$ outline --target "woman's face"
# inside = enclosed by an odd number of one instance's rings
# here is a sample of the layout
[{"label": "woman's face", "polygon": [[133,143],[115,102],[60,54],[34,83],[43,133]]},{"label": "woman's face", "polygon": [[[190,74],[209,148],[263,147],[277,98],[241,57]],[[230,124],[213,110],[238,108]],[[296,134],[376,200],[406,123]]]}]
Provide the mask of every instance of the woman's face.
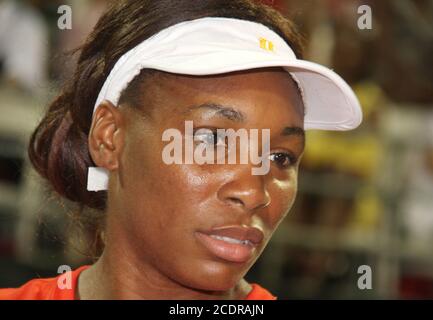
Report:
[{"label": "woman's face", "polygon": [[[142,84],[143,92],[141,110],[121,106],[124,122],[121,151],[118,157],[118,168],[111,172],[109,191],[107,234],[110,246],[122,244],[126,255],[133,256],[144,265],[150,266],[165,276],[187,287],[204,290],[227,290],[233,287],[246,273],[260,255],[277,227],[293,205],[297,189],[297,179],[298,165],[304,149],[303,120],[303,106],[297,88],[287,72],[277,68],[269,68],[216,76],[197,77],[170,75],[157,76]],[[185,138],[185,123],[192,120],[194,128],[242,129],[270,129],[270,169],[266,175],[252,175],[253,163],[219,164],[165,164],[162,157],[163,149],[170,143],[161,139],[166,129],[178,129]],[[263,233],[263,241],[246,250],[236,244],[209,249],[209,238],[203,239],[201,232],[224,226],[254,227]],[[229,251],[229,257],[216,253],[215,250]],[[206,138],[194,143],[194,149],[203,142]],[[143,110],[147,110],[148,116],[143,116]]]}]

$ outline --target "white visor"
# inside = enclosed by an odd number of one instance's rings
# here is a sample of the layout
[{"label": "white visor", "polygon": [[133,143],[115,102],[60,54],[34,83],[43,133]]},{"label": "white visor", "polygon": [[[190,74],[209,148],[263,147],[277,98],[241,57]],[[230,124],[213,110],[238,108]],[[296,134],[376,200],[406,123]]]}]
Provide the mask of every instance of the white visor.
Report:
[{"label": "white visor", "polygon": [[[327,67],[308,61],[297,59],[292,49],[278,34],[262,24],[250,21],[230,18],[207,17],[177,24],[167,28],[147,39],[123,55],[114,66],[101,89],[95,104],[94,111],[105,99],[117,106],[121,93],[136,76],[145,68],[186,75],[210,75],[266,67],[283,67],[290,73],[300,88],[305,109],[304,129],[335,130],[350,130],[358,127],[362,120],[362,111],[358,100],[349,85],[338,75]],[[108,172],[101,168],[89,168],[87,191],[106,190],[108,185]]]}]

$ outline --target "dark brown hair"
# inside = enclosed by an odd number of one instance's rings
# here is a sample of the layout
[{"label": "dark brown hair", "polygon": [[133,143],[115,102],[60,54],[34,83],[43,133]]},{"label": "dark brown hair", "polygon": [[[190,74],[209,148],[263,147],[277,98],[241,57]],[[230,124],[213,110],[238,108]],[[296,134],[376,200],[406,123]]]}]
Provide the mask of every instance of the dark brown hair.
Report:
[{"label": "dark brown hair", "polygon": [[28,151],[30,160],[39,174],[48,181],[59,195],[79,204],[81,208],[86,207],[104,211],[106,206],[107,191],[95,192],[87,192],[87,168],[94,165],[88,149],[88,134],[90,129],[94,104],[101,88],[112,67],[121,56],[144,40],[165,28],[180,22],[205,17],[220,17],[235,18],[253,21],[266,25],[285,39],[297,56],[301,57],[301,39],[290,21],[272,8],[252,0],[122,0],[113,2],[97,23],[93,31],[79,50],[80,54],[74,75],[63,88],[60,94],[50,105],[45,115],[31,136]]}]

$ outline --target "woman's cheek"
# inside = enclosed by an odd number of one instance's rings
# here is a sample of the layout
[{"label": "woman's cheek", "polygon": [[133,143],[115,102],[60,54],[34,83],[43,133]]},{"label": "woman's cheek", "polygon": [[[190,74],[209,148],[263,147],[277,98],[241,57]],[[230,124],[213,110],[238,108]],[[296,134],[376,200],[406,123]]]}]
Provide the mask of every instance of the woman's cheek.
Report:
[{"label": "woman's cheek", "polygon": [[218,184],[219,175],[208,170],[204,170],[200,165],[191,164],[193,165],[178,165],[172,170],[171,174],[175,177],[175,181],[171,182],[177,187],[179,194],[183,194],[183,196],[193,202],[190,204],[205,202],[211,197],[212,192],[216,192],[214,186]]},{"label": "woman's cheek", "polygon": [[278,180],[274,179],[272,183],[274,192],[273,193],[274,195],[271,199],[271,206],[272,202],[276,209],[276,214],[273,218],[272,225],[278,225],[282,219],[286,216],[292,207],[295,201],[297,193],[297,171],[292,173],[290,179],[284,180]]}]

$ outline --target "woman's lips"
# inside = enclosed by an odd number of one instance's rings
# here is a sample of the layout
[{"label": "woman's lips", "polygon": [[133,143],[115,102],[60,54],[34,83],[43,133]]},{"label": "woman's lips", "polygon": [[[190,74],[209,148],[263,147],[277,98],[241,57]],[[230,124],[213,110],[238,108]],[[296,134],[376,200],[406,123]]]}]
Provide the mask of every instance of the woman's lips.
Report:
[{"label": "woman's lips", "polygon": [[232,262],[244,263],[251,259],[255,249],[263,240],[263,234],[258,228],[250,228],[233,226],[231,227],[226,227],[218,228],[203,232],[199,231],[195,233],[199,241],[212,253],[219,258]]}]

